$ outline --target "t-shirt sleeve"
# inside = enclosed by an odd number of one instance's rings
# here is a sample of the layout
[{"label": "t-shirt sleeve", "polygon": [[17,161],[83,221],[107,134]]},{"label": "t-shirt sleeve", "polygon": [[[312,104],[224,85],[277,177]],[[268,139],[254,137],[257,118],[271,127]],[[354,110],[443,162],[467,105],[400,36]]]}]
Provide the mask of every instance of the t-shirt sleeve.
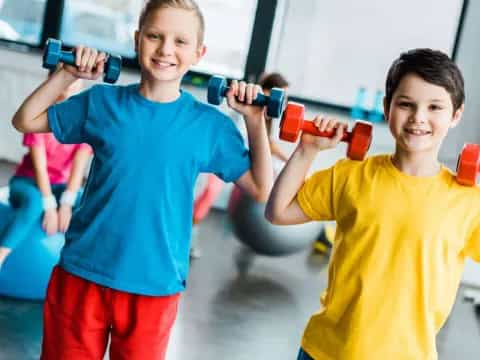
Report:
[{"label": "t-shirt sleeve", "polygon": [[60,143],[67,144],[79,144],[87,141],[85,133],[85,124],[87,120],[90,109],[90,96],[91,90],[87,90],[71,97],[61,103],[55,104],[48,108],[48,120],[49,126],[55,137]]},{"label": "t-shirt sleeve", "polygon": [[244,174],[251,167],[249,152],[239,131],[231,119],[225,118],[222,122],[222,131],[218,133],[212,156],[205,172],[213,172],[225,182],[231,182],[236,180]]},{"label": "t-shirt sleeve", "polygon": [[313,220],[335,220],[333,200],[334,168],[332,167],[317,172],[307,179],[297,194],[296,198],[299,205],[305,214]]},{"label": "t-shirt sleeve", "polygon": [[39,146],[43,146],[45,145],[44,136],[42,133],[28,133],[23,135],[23,145],[27,147]]},{"label": "t-shirt sleeve", "polygon": [[469,257],[473,259],[475,261],[480,263],[480,221],[478,221],[473,231],[470,236],[467,240],[465,250],[465,254]]}]

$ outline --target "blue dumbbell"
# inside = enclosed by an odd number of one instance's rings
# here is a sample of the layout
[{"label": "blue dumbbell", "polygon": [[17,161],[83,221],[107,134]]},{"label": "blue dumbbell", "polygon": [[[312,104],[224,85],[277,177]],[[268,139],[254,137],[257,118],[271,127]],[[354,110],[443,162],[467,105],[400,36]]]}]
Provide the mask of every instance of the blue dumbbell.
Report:
[{"label": "blue dumbbell", "polygon": [[[58,64],[60,62],[71,65],[75,65],[75,54],[70,51],[61,51],[62,42],[51,38],[47,40],[43,56],[43,67],[49,69],[54,69]],[[112,55],[108,55],[105,65],[104,76],[103,80],[108,83],[115,83],[118,79],[121,71],[122,61],[120,56]]]},{"label": "blue dumbbell", "polygon": [[[274,118],[280,117],[285,105],[285,94],[284,90],[277,88],[272,88],[270,96],[267,96],[259,93],[253,103],[253,104],[261,106],[267,106],[267,116]],[[225,78],[220,76],[212,76],[209,81],[207,92],[207,100],[209,104],[220,105],[229,89]]]}]

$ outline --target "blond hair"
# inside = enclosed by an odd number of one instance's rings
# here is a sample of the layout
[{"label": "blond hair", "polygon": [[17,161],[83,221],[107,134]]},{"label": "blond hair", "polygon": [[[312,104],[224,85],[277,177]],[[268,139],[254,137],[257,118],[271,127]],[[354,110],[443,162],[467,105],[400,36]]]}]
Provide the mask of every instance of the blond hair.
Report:
[{"label": "blond hair", "polygon": [[174,8],[186,10],[194,12],[194,13],[199,21],[199,30],[198,35],[199,45],[202,45],[204,40],[205,27],[205,23],[203,15],[197,3],[193,0],[146,0],[142,10],[140,14],[138,28],[140,31],[144,24],[149,14],[158,9],[163,8]]}]

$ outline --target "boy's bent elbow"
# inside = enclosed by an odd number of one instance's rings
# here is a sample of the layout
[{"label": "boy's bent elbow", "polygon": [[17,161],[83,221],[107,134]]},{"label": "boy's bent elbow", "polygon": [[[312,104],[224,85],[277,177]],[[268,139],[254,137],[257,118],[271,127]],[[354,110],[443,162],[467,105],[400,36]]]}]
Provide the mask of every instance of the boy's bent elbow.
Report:
[{"label": "boy's bent elbow", "polygon": [[11,121],[12,124],[15,129],[20,132],[25,133],[26,131],[23,119],[18,114],[15,114]]},{"label": "boy's bent elbow", "polygon": [[278,218],[273,210],[269,205],[268,202],[266,208],[265,206],[264,216],[266,220],[275,225],[279,225]]}]

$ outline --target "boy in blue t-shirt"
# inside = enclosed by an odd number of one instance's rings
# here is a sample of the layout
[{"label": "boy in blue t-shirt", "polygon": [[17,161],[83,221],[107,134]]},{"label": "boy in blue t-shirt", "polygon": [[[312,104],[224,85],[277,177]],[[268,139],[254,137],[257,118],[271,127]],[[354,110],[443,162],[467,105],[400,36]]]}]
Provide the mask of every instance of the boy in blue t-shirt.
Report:
[{"label": "boy in blue t-shirt", "polygon": [[194,1],[152,1],[147,1],[140,16],[139,27],[135,34],[135,45],[141,70],[141,83],[127,86],[112,86],[98,85],[60,104],[54,105],[55,100],[64,89],[78,78],[97,79],[103,72],[106,55],[90,48],[80,46],[75,49],[76,67],[65,65],[28,97],[14,116],[13,124],[21,132],[52,132],[61,143],[89,143],[94,150],[94,158],[81,206],[73,217],[59,264],[54,270],[48,289],[44,312],[44,335],[42,353],[44,359],[103,358],[108,336],[111,335],[110,355],[112,359],[163,359],[170,331],[175,318],[180,292],[184,290],[188,270],[194,182],[201,171],[214,173],[225,181],[233,181],[261,202],[266,200],[272,185],[271,160],[263,108],[251,105],[260,89],[256,85],[233,81],[227,97],[229,106],[244,115],[249,139],[250,152],[244,146],[242,138],[231,120],[216,109],[200,102],[180,87],[182,76],[205,55],[203,16]]}]

